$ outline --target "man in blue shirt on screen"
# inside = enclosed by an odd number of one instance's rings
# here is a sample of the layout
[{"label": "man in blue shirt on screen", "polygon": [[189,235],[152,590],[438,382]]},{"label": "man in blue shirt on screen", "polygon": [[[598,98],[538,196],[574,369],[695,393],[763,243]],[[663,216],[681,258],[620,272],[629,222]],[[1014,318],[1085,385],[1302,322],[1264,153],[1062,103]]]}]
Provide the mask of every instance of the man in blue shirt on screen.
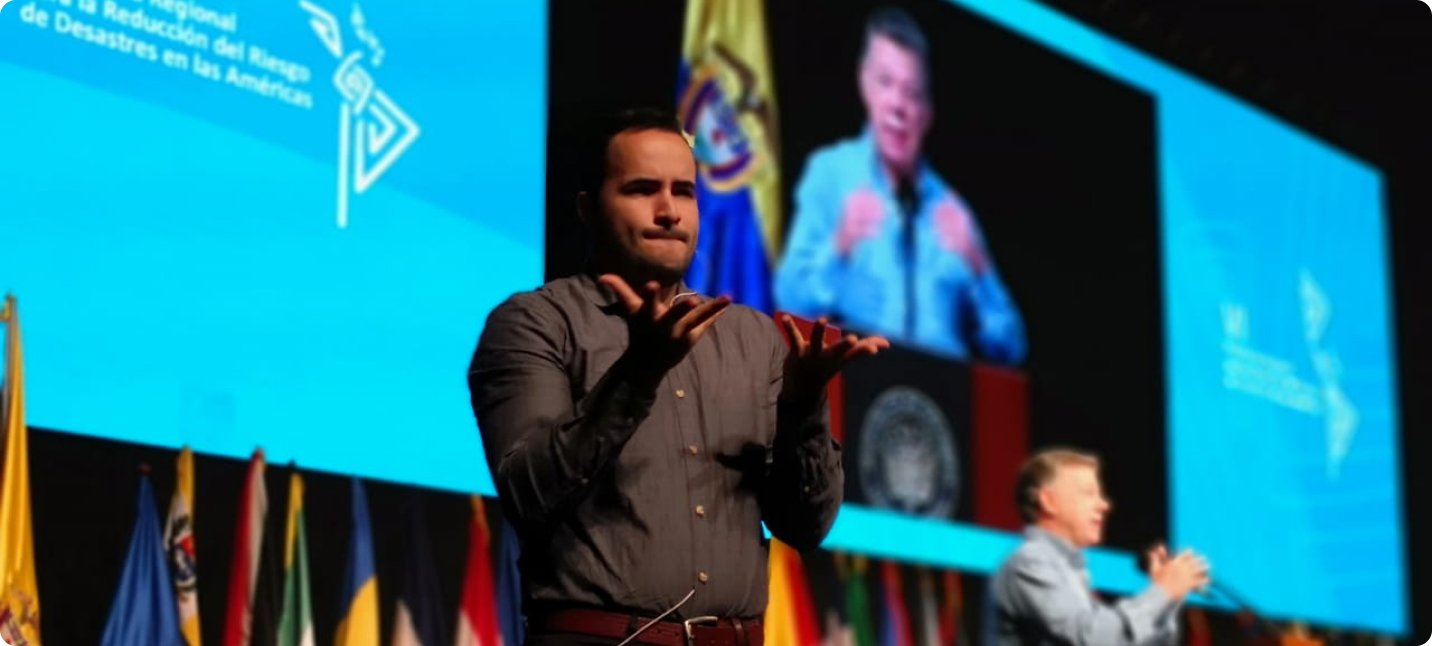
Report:
[{"label": "man in blue shirt on screen", "polygon": [[969,206],[923,159],[921,148],[934,114],[927,88],[927,41],[913,18],[899,9],[879,9],[869,18],[859,76],[860,91],[869,121],[862,135],[837,142],[813,153],[795,192],[795,215],[787,247],[774,282],[777,308],[809,318],[828,315],[849,327],[882,334],[948,356],[1019,364],[1027,352],[1021,316],[1000,280]]}]

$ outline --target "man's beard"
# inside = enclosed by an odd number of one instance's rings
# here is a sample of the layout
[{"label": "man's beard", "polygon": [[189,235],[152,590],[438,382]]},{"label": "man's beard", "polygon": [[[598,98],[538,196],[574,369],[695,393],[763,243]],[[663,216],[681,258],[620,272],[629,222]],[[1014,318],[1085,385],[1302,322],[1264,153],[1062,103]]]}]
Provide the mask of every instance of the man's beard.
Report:
[{"label": "man's beard", "polygon": [[[675,267],[655,261],[622,244],[610,232],[604,231],[594,235],[594,255],[597,260],[609,263],[619,272],[643,281],[654,280],[663,285],[674,284],[682,280],[689,269],[694,254],[688,253],[687,257]],[[639,289],[637,285],[632,286]]]},{"label": "man's beard", "polygon": [[677,267],[671,266],[653,261],[634,253],[627,249],[622,249],[623,254],[627,257],[624,264],[630,268],[634,275],[641,276],[654,280],[664,285],[676,283],[683,279],[690,265],[689,257]]}]

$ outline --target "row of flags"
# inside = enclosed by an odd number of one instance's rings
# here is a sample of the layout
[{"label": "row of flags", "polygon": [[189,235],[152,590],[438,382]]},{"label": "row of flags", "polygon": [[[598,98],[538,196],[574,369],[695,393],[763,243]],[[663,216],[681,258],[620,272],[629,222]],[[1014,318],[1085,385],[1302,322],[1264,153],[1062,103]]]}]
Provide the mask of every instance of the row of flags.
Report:
[{"label": "row of flags", "polygon": [[[472,520],[467,569],[454,632],[449,632],[439,594],[436,571],[419,508],[413,507],[405,525],[409,531],[394,623],[386,641],[380,627],[379,586],[366,493],[360,479],[351,478],[351,525],[342,588],[341,617],[332,641],[339,646],[375,646],[385,642],[400,646],[500,646],[522,643],[521,623],[499,625],[499,612],[516,618],[518,581],[514,576],[493,577],[491,537],[481,496],[472,496]],[[236,522],[223,636],[223,646],[311,646],[317,642],[313,623],[303,479],[295,470],[290,476],[281,551],[265,547],[268,504],[265,480],[266,463],[261,449],[250,460]],[[200,646],[196,564],[192,518],[193,453],[185,446],[178,458],[176,490],[162,535],[147,472],[141,475],[135,524],[119,584],[100,645],[153,644],[157,646]],[[503,540],[504,551],[515,549],[512,540]],[[516,561],[512,553],[503,553],[503,561]],[[272,559],[282,553],[281,571]]]},{"label": "row of flags", "polygon": [[[922,568],[913,571],[918,577],[919,604],[912,611],[905,598],[905,568],[893,561],[878,562],[878,572],[871,572],[871,563],[862,556],[835,555],[843,597],[844,616],[834,610],[827,611],[823,628],[818,617],[805,568],[798,552],[777,540],[772,540],[770,555],[770,594],[765,620],[765,642],[772,646],[958,646],[970,643],[961,621],[963,610],[962,586],[959,574],[953,571],[936,572]],[[872,600],[871,591],[872,582],[879,598]],[[878,615],[872,613],[872,608],[878,608]]]}]

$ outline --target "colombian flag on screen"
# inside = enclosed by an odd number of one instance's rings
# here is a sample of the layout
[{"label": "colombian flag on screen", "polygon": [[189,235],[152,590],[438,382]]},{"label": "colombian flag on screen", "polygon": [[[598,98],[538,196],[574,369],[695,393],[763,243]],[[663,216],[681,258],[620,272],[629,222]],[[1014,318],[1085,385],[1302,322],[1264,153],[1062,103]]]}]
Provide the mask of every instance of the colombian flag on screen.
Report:
[{"label": "colombian flag on screen", "polygon": [[782,226],[776,111],[766,37],[763,0],[692,0],[687,6],[681,67],[679,71],[677,116],[692,137],[698,164],[698,202],[702,219],[696,254],[686,280],[691,288],[708,295],[729,294],[736,301],[769,313],[772,309],[771,274],[779,252]]}]

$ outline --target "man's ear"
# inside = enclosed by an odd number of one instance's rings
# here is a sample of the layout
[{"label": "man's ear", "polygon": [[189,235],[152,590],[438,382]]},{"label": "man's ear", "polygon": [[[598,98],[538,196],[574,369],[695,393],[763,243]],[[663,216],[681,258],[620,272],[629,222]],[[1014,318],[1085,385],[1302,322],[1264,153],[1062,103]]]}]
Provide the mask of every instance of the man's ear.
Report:
[{"label": "man's ear", "polygon": [[1053,516],[1055,508],[1053,495],[1051,489],[1046,486],[1040,488],[1037,493],[1037,499],[1039,503],[1039,507],[1041,512],[1046,515]]}]

